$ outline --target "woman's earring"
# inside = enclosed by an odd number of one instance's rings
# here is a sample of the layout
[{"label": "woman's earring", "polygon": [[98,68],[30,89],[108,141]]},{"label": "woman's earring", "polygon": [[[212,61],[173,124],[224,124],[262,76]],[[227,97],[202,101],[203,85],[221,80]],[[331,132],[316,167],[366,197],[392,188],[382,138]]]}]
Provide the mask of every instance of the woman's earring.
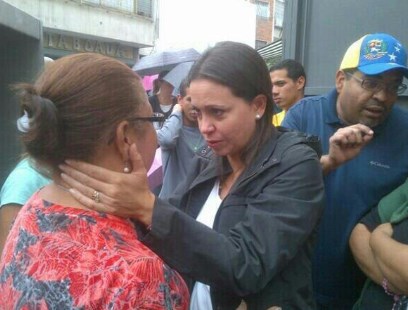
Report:
[{"label": "woman's earring", "polygon": [[129,166],[128,161],[125,161],[125,165],[123,171],[125,173],[130,173],[130,170]]},{"label": "woman's earring", "polygon": [[258,114],[257,113],[255,118],[258,120],[262,117]]}]

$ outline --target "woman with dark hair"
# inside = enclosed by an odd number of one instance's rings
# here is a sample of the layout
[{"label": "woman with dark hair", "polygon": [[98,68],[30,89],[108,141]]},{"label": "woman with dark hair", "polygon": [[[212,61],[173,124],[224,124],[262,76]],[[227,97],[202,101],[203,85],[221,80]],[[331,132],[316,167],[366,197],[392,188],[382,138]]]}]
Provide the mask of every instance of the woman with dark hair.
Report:
[{"label": "woman with dark hair", "polygon": [[[211,151],[202,150],[199,165],[202,169],[197,176],[196,170],[179,185],[177,191],[183,190],[183,194],[174,196],[166,201],[155,197],[148,189],[145,173],[136,145],[131,146],[130,155],[134,170],[130,175],[104,169],[78,161],[69,161],[61,167],[64,172],[61,177],[70,185],[73,196],[90,208],[132,218],[140,223],[139,232],[142,242],[155,251],[170,265],[192,280],[192,298],[190,309],[234,309],[243,304],[249,309],[266,309],[272,307],[280,307],[284,309],[311,309],[315,307],[312,291],[311,276],[311,258],[316,226],[323,210],[324,192],[319,155],[308,145],[308,139],[302,134],[278,130],[271,125],[273,106],[269,73],[264,61],[255,50],[244,44],[232,42],[222,42],[205,52],[192,68],[189,76],[191,101],[198,114],[199,128]],[[94,191],[99,192],[99,200],[91,199]]]},{"label": "woman with dark hair", "polygon": [[[0,265],[0,309],[187,309],[189,300],[187,287],[181,277],[137,239],[134,225],[130,220],[90,210],[71,196],[65,183],[60,177],[59,165],[70,157],[118,172],[130,173],[132,169],[128,154],[131,143],[138,145],[140,153],[140,164],[147,170],[151,165],[156,147],[155,131],[151,122],[160,118],[152,112],[139,77],[123,63],[108,57],[96,54],[84,53],[61,58],[47,68],[34,85],[24,84],[16,86],[20,96],[22,116],[18,122],[24,127],[22,138],[27,153],[40,167],[49,172],[53,182],[37,191],[19,212],[5,245]],[[99,201],[99,193],[95,192],[92,197]]]}]

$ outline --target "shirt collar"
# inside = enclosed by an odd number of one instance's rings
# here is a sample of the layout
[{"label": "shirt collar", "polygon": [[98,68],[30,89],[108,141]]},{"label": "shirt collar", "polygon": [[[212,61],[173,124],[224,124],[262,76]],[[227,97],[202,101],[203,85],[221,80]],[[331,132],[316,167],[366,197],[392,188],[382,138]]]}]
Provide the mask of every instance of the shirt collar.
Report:
[{"label": "shirt collar", "polygon": [[336,107],[338,94],[336,89],[334,89],[330,91],[330,92],[323,96],[327,102],[327,103],[324,107],[325,122],[330,125],[338,127],[342,127],[346,125],[340,120],[338,116]]}]

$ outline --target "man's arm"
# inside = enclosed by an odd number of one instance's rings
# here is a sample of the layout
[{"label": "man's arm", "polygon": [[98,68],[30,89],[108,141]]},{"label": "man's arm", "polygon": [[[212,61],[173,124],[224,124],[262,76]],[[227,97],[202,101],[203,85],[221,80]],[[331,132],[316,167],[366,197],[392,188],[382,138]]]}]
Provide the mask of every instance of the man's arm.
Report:
[{"label": "man's arm", "polygon": [[158,142],[162,149],[169,149],[173,148],[176,144],[179,132],[182,127],[183,122],[183,118],[181,106],[178,104],[176,104],[173,109],[173,111],[170,115],[166,120],[163,125],[160,129],[156,130]]},{"label": "man's arm", "polygon": [[370,241],[371,233],[368,229],[364,224],[360,223],[356,225],[351,234],[349,243],[351,251],[357,264],[362,271],[371,279],[378,284],[381,285],[382,281],[384,277],[375,259],[374,254],[370,246]]},{"label": "man's arm", "polygon": [[350,126],[344,127],[337,130],[329,139],[329,154],[321,156],[320,162],[322,166],[323,172],[325,175],[334,170],[346,162],[356,157],[367,143],[369,143],[373,137],[374,133],[369,127],[362,124],[356,124]]},{"label": "man's arm", "polygon": [[[320,161],[324,175],[326,175],[340,166],[349,160],[357,156],[361,150],[373,137],[373,132],[369,127],[362,124],[356,124],[338,129],[329,139],[329,149],[328,153],[321,156]],[[299,111],[300,107],[297,105],[288,110],[281,125],[284,127],[303,132],[306,127],[304,123],[308,123],[304,118],[305,113],[294,112],[295,107]],[[305,132],[308,134],[317,134],[312,132]]]},{"label": "man's arm", "polygon": [[370,245],[375,256],[375,259],[383,275],[383,278],[387,279],[389,288],[392,292],[399,293],[408,294],[408,270],[407,266],[408,256],[408,245],[398,242],[392,238],[393,233],[393,229],[390,223],[386,223],[379,226],[374,230],[370,239]]}]

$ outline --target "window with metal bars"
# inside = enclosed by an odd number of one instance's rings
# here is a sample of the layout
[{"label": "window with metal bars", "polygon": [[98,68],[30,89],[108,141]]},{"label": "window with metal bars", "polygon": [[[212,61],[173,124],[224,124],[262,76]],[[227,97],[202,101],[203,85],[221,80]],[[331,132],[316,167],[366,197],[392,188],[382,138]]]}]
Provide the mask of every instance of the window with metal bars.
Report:
[{"label": "window with metal bars", "polygon": [[152,17],[153,5],[151,0],[81,0],[81,3],[94,5],[102,7],[115,9],[133,14],[136,14],[148,17]]},{"label": "window with metal bars", "polygon": [[152,4],[152,0],[137,0],[137,14],[145,16],[152,17],[152,13],[153,9]]}]

